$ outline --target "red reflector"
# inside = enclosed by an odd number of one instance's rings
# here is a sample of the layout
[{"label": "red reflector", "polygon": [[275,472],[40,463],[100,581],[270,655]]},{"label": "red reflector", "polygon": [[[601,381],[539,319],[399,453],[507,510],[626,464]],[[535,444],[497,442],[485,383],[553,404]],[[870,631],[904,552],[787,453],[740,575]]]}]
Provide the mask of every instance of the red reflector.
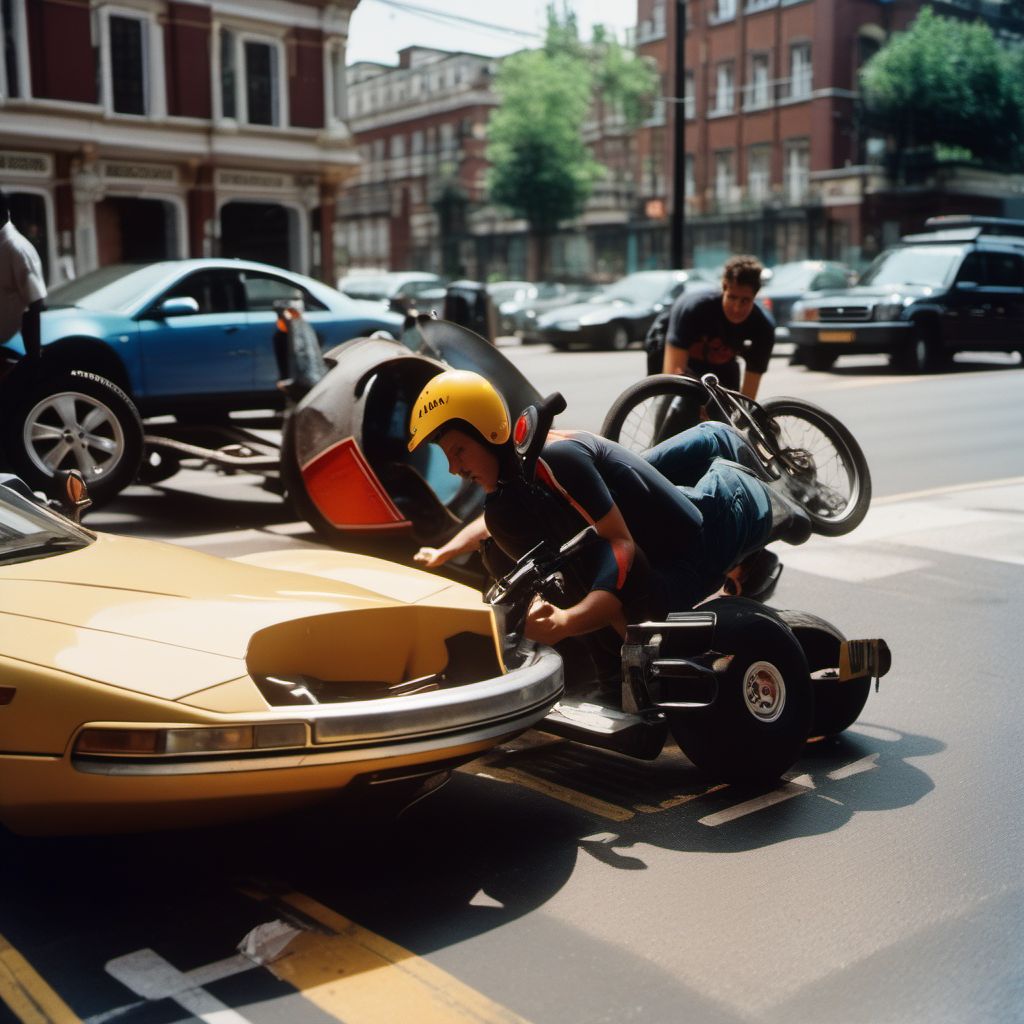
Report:
[{"label": "red reflector", "polygon": [[516,422],[514,432],[514,441],[515,445],[519,446],[523,444],[527,437],[530,425],[527,416],[524,414],[519,416]]},{"label": "red reflector", "polygon": [[321,514],[335,527],[341,529],[384,529],[408,526],[409,522],[405,519],[391,500],[364,457],[354,439],[350,437],[332,446],[302,467],[302,477],[310,498]]},{"label": "red reflector", "polygon": [[0,687],[0,706],[8,705],[13,701],[16,691],[16,687]]}]

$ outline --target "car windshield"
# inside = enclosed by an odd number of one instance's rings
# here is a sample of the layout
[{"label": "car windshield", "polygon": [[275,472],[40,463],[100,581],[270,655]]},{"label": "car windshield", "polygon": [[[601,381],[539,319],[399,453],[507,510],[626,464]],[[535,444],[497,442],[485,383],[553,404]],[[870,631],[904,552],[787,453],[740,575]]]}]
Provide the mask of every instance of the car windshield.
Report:
[{"label": "car windshield", "polygon": [[768,286],[772,291],[787,291],[800,292],[809,290],[811,282],[824,267],[821,263],[797,264],[784,264],[774,268]]},{"label": "car windshield", "polygon": [[47,308],[78,307],[94,311],[125,311],[135,304],[138,299],[168,276],[168,265],[159,264],[137,265],[118,264],[100,268],[59,286],[51,291],[46,301]]},{"label": "car windshield", "polygon": [[673,280],[669,275],[658,275],[638,274],[625,277],[594,297],[591,301],[604,303],[608,302],[619,301],[640,305],[653,305],[664,295]]},{"label": "car windshield", "polygon": [[861,278],[860,285],[917,285],[933,287],[941,287],[949,280],[962,253],[962,246],[909,246],[881,253]]},{"label": "car windshield", "polygon": [[61,518],[6,487],[0,485],[0,564],[29,560],[87,546],[92,540],[92,536],[86,531]]}]

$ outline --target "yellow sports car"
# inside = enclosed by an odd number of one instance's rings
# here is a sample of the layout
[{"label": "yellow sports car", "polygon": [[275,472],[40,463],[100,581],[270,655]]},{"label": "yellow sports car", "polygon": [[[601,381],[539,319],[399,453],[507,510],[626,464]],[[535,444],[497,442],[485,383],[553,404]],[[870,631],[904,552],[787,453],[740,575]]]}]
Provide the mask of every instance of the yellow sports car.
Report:
[{"label": "yellow sports car", "polygon": [[138,830],[222,821],[282,810],[334,794],[348,786],[430,775],[469,759],[540,721],[562,693],[562,664],[557,654],[543,647],[512,671],[502,666],[500,624],[476,591],[428,573],[359,555],[314,549],[269,552],[229,561],[166,544],[94,533],[39,503],[12,478],[0,482],[0,824],[22,835]]}]

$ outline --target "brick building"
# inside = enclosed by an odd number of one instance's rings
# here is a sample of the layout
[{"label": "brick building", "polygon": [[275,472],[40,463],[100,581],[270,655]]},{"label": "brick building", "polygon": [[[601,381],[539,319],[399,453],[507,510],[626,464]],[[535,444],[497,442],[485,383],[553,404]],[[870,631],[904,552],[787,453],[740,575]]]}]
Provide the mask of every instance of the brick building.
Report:
[{"label": "brick building", "polygon": [[51,284],[109,263],[209,255],[246,256],[333,280],[335,203],[339,184],[359,166],[345,120],[345,56],[349,16],[359,0],[190,0],[4,0],[0,7],[0,187],[11,196],[16,223],[38,245]]},{"label": "brick building", "polygon": [[398,66],[361,61],[348,70],[349,121],[363,165],[344,191],[339,208],[342,249],[347,266],[442,271],[451,275],[479,272],[469,219],[484,200],[486,165],[485,155],[487,119],[497,100],[490,86],[497,64],[493,57],[410,46],[400,52]]},{"label": "brick building", "polygon": [[[907,27],[922,6],[921,0],[686,0],[638,0],[637,50],[653,58],[664,74],[666,96],[671,97],[675,76],[676,18],[685,11],[685,92],[680,102],[667,102],[664,119],[647,124],[638,135],[636,177],[641,189],[631,230],[647,240],[641,251],[648,262],[668,264],[668,212],[672,207],[672,134],[681,122],[685,125],[685,265],[713,266],[731,252],[752,251],[770,263],[809,257],[842,259],[857,265],[931,214],[956,212],[1013,213],[1013,195],[1024,195],[1023,181],[970,169],[932,166],[915,182],[896,187],[884,174],[884,140],[863,137],[856,116],[858,71],[893,32]],[[1005,6],[978,0],[933,3],[941,15],[985,18],[1003,37],[1020,40],[1021,27],[1006,16]]]}]

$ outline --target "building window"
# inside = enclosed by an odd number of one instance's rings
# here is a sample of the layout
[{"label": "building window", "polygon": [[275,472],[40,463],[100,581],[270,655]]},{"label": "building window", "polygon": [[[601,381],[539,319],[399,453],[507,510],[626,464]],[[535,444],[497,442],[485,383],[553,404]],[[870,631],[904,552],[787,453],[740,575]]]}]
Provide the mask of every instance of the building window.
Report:
[{"label": "building window", "polygon": [[686,153],[684,167],[684,196],[689,199],[696,194],[694,163],[694,156]]},{"label": "building window", "polygon": [[25,15],[24,0],[0,0],[0,99],[27,97],[29,93],[27,60],[28,48],[25,24]]},{"label": "building window", "polygon": [[734,163],[732,150],[725,150],[714,153],[714,196],[717,202],[727,202],[732,198],[734,182]]},{"label": "building window", "polygon": [[285,123],[284,111],[286,107],[282,70],[283,64],[283,48],[278,40],[248,36],[228,28],[221,28],[218,55],[219,88],[216,93],[219,99],[220,117],[239,120],[250,125],[278,126]]},{"label": "building window", "polygon": [[100,72],[104,108],[108,114],[156,117],[165,114],[165,91],[162,31],[154,16],[124,9],[103,7],[98,10],[102,58]]},{"label": "building window", "polygon": [[747,186],[748,197],[755,202],[761,202],[769,198],[771,187],[771,147],[766,145],[751,146],[748,152],[748,163]]},{"label": "building window", "polygon": [[804,99],[810,97],[812,90],[812,74],[811,51],[810,43],[798,43],[791,46],[790,51],[790,73],[791,77],[790,96],[794,99]]},{"label": "building window", "polygon": [[800,205],[807,199],[809,186],[810,149],[808,139],[799,139],[786,142],[784,148],[784,179],[783,184],[787,203],[791,205]]},{"label": "building window", "polygon": [[115,112],[127,114],[144,115],[147,111],[146,83],[145,79],[146,61],[144,23],[140,18],[121,16],[110,16],[109,24],[112,105]]},{"label": "building window", "polygon": [[762,109],[770,105],[771,96],[770,91],[769,64],[769,55],[765,53],[756,53],[751,56],[750,65],[750,77],[747,85],[744,105],[746,109],[751,110]]},{"label": "building window", "polygon": [[712,18],[712,22],[719,22],[733,19],[736,14],[736,0],[715,0]]},{"label": "building window", "polygon": [[734,67],[731,61],[718,63],[716,70],[716,92],[713,113],[718,114],[724,114],[731,113],[734,108]]}]

